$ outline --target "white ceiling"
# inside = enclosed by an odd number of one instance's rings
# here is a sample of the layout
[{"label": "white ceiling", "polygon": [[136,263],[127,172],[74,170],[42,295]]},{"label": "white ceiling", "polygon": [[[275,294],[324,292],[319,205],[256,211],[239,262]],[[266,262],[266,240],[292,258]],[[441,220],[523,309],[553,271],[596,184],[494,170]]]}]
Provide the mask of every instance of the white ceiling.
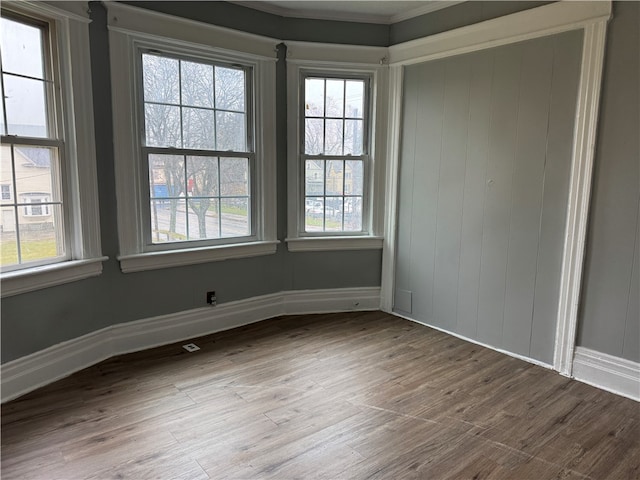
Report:
[{"label": "white ceiling", "polygon": [[289,0],[273,1],[269,0],[251,1],[240,1],[231,2],[241,5],[279,15],[289,17],[307,18],[389,24],[441,9],[462,2],[451,0],[419,0],[415,1],[393,0],[369,0],[365,1],[359,0],[355,1],[349,0],[338,1],[328,0]]}]

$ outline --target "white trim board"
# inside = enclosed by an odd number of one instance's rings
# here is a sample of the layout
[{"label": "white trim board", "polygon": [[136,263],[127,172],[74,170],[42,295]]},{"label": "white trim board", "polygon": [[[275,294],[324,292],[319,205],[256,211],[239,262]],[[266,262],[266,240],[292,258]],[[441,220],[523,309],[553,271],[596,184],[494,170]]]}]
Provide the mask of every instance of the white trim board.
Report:
[{"label": "white trim board", "polygon": [[407,65],[425,62],[572,30],[584,31],[580,82],[576,108],[567,214],[560,284],[553,368],[566,376],[571,376],[581,284],[592,175],[607,22],[611,16],[611,1],[601,2],[558,2],[389,47],[389,62],[391,67],[390,116],[388,130],[391,134],[388,156],[385,239],[383,254],[381,304],[384,311],[392,313],[394,288],[397,223],[398,173],[400,149],[400,127],[402,119],[399,111],[402,100],[402,68]]},{"label": "white trim board", "polygon": [[583,347],[576,347],[573,363],[573,377],[577,380],[607,391],[635,400],[640,402],[640,363],[638,363],[600,352]]},{"label": "white trim board", "polygon": [[355,288],[292,291],[281,292],[222,304],[216,307],[205,307],[114,325],[50,347],[46,349],[6,363],[1,366],[2,398],[3,403],[58,380],[111,357],[190,339],[284,315],[378,310],[380,306],[380,287],[361,287]]}]

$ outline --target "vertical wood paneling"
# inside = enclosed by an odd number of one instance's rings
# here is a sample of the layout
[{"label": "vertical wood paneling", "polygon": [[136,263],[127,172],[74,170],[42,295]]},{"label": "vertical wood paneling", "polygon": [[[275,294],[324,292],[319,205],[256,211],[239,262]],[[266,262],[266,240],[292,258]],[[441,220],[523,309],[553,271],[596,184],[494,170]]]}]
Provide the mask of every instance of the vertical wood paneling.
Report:
[{"label": "vertical wood paneling", "polygon": [[552,73],[553,51],[553,39],[547,38],[535,43],[530,42],[524,45],[518,113],[516,151],[512,188],[509,242],[507,260],[506,291],[504,313],[503,338],[503,348],[522,355],[529,356],[536,275],[536,267],[538,252],[543,183],[548,125],[548,103]]},{"label": "vertical wood paneling", "polygon": [[442,139],[442,150],[440,172],[438,183],[438,209],[436,213],[436,235],[434,277],[433,324],[448,330],[454,330],[456,326],[458,289],[458,276],[460,257],[461,223],[462,217],[469,107],[470,65],[468,57],[459,57],[446,61]]},{"label": "vertical wood paneling", "polygon": [[468,337],[475,338],[477,333],[478,298],[481,251],[482,246],[485,179],[488,157],[488,149],[492,79],[494,54],[490,51],[476,54],[470,58],[471,68],[468,129],[466,151],[467,159],[464,183],[459,275],[458,284],[457,332]]},{"label": "vertical wood paneling", "polygon": [[442,121],[444,93],[444,72],[445,62],[435,62],[435,64],[420,66],[420,95],[418,102],[417,132],[413,198],[414,212],[412,219],[412,252],[409,261],[412,269],[413,313],[433,321],[433,294],[436,224],[436,215],[438,208],[439,173],[442,145]]},{"label": "vertical wood paneling", "polygon": [[509,221],[511,213],[511,194],[516,144],[516,133],[521,70],[521,55],[517,45],[511,45],[496,50],[492,93],[491,120],[485,201],[478,311],[478,340],[496,346],[502,346],[502,334],[506,281],[507,255],[509,240]]},{"label": "vertical wood paneling", "polygon": [[415,159],[415,151],[417,119],[417,100],[420,92],[419,83],[419,70],[415,68],[405,68],[403,89],[405,101],[402,120],[399,182],[398,211],[397,254],[395,280],[395,290],[410,290],[410,269],[411,241],[413,206],[413,186]]},{"label": "vertical wood paneling", "polygon": [[[412,292],[413,318],[547,363],[552,362],[560,268],[563,245],[572,138],[582,36],[580,32],[573,32],[408,67],[403,115],[404,125],[401,173],[397,288]],[[408,284],[404,277],[410,271]],[[410,211],[401,210],[410,204]]]},{"label": "vertical wood paneling", "polygon": [[580,53],[582,49],[582,31],[574,31],[554,37],[554,56],[552,86],[549,111],[549,125],[547,141],[542,214],[540,221],[540,233],[530,350],[531,357],[550,364],[553,363],[553,355],[560,283],[560,277],[566,220],[566,210],[572,150],[572,141],[580,68]]}]

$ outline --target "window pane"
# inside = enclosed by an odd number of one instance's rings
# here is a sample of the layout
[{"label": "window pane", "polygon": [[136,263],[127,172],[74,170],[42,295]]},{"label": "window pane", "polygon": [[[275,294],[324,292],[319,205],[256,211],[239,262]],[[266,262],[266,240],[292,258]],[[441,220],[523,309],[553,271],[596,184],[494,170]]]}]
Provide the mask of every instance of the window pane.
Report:
[{"label": "window pane", "polygon": [[197,240],[219,238],[218,199],[212,198],[203,198],[199,199],[188,199],[189,213],[189,240]]},{"label": "window pane", "polygon": [[342,117],[344,114],[344,80],[326,79],[326,117]]},{"label": "window pane", "polygon": [[186,207],[185,200],[172,199],[166,200],[151,200],[150,206],[151,214],[151,239],[154,244],[161,243],[187,241],[187,226]]},{"label": "window pane", "polygon": [[59,180],[59,171],[57,149],[48,147],[16,146],[14,149],[16,172],[16,187],[18,196],[32,192],[39,192],[46,196],[52,201],[61,201],[61,194]]},{"label": "window pane", "polygon": [[248,198],[221,198],[221,224],[222,230],[221,237],[234,237],[250,235]]},{"label": "window pane", "polygon": [[1,18],[0,41],[0,47],[2,54],[2,63],[4,71],[37,78],[44,79],[43,55],[42,42],[42,29],[5,18]]},{"label": "window pane", "polygon": [[342,155],[343,151],[342,147],[343,137],[343,120],[334,120],[328,119],[326,122],[326,133],[324,153],[328,155]]},{"label": "window pane", "polygon": [[218,161],[217,157],[209,157],[187,156],[187,185],[188,195],[194,197],[205,197],[218,196]]},{"label": "window pane", "polygon": [[[58,257],[64,256],[64,239],[62,222],[63,214],[61,205],[40,204],[32,207],[32,215],[19,215],[20,248],[21,252],[21,263],[43,260]],[[38,199],[34,199],[37,204]]]},{"label": "window pane", "polygon": [[145,119],[146,141],[146,146],[169,147],[181,147],[182,140],[180,130],[180,107],[151,104],[145,104]]},{"label": "window pane", "polygon": [[305,116],[313,116],[320,117],[324,116],[324,79],[313,79],[309,78],[305,80]]},{"label": "window pane", "polygon": [[2,228],[0,236],[0,266],[18,265],[18,255],[16,230],[15,211],[14,207],[4,207],[0,210],[1,214],[0,220]]},{"label": "window pane", "polygon": [[364,82],[359,80],[355,81],[349,79],[346,83],[346,106],[345,117],[350,118],[364,118]]},{"label": "window pane", "polygon": [[364,170],[363,161],[359,160],[347,160],[345,163],[345,195],[363,195],[363,181],[364,175],[363,168]]},{"label": "window pane", "polygon": [[48,135],[45,93],[45,85],[44,81],[23,78],[5,74],[3,77],[4,81],[7,122],[9,134],[33,137],[47,137]]},{"label": "window pane", "polygon": [[216,109],[231,110],[245,112],[245,74],[244,70],[215,66],[215,81]]},{"label": "window pane", "polygon": [[321,119],[305,119],[305,153],[312,155],[322,154],[324,150],[324,121]]},{"label": "window pane", "polygon": [[184,161],[182,156],[176,155],[167,155],[149,154],[149,171],[150,193],[152,198],[163,198],[184,196],[185,182]]},{"label": "window pane", "polygon": [[305,163],[305,195],[324,195],[324,160],[307,160]]},{"label": "window pane", "polygon": [[345,120],[344,154],[361,155],[363,154],[363,120]]},{"label": "window pane", "polygon": [[179,104],[179,70],[178,60],[149,54],[142,54],[143,67],[144,99],[145,102],[153,102]]},{"label": "window pane", "polygon": [[[11,147],[4,145],[2,145],[0,149],[0,185],[9,187],[11,193],[13,190],[13,177],[12,172],[11,151]],[[8,199],[2,197],[2,204],[6,203],[12,199]]]},{"label": "window pane", "polygon": [[325,200],[325,231],[341,231],[343,228],[342,221],[343,197],[327,197]]},{"label": "window pane", "polygon": [[220,158],[220,174],[221,178],[220,187],[222,196],[249,196],[249,172],[248,159],[242,158]]},{"label": "window pane", "polygon": [[327,161],[326,176],[326,195],[343,195],[343,181],[344,177],[343,173],[343,161],[339,160]]},{"label": "window pane", "polygon": [[184,61],[180,62],[181,69],[182,103],[184,105],[213,108],[214,107],[213,98],[213,66],[209,65]]},{"label": "window pane", "polygon": [[243,152],[247,151],[246,144],[245,114],[241,113],[221,112],[216,110],[216,128],[217,150]]},{"label": "window pane", "polygon": [[307,197],[305,200],[305,231],[310,232],[319,231],[323,231],[324,221],[324,197]]},{"label": "window pane", "polygon": [[184,148],[203,149],[215,149],[214,122],[214,111],[200,108],[182,108],[183,122],[183,136]]},{"label": "window pane", "polygon": [[362,231],[362,197],[346,197],[344,201],[344,231]]}]

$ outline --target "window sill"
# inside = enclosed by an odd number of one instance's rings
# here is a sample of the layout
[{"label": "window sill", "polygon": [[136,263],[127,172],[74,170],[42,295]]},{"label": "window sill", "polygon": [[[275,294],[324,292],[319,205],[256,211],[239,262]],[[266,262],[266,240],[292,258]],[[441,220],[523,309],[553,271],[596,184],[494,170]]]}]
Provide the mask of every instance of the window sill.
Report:
[{"label": "window sill", "polygon": [[109,257],[99,257],[90,259],[68,261],[55,264],[37,267],[16,271],[4,273],[0,276],[1,282],[1,295],[3,298],[80,280],[91,277],[100,275],[102,272],[102,262],[106,261]]},{"label": "window sill", "polygon": [[323,251],[356,250],[382,249],[384,237],[370,236],[335,236],[331,237],[310,237],[286,238],[286,240],[289,252]]},{"label": "window sill", "polygon": [[144,253],[118,256],[122,272],[126,273],[159,269],[183,266],[209,262],[274,254],[280,241],[260,241],[248,243],[218,246]]}]

